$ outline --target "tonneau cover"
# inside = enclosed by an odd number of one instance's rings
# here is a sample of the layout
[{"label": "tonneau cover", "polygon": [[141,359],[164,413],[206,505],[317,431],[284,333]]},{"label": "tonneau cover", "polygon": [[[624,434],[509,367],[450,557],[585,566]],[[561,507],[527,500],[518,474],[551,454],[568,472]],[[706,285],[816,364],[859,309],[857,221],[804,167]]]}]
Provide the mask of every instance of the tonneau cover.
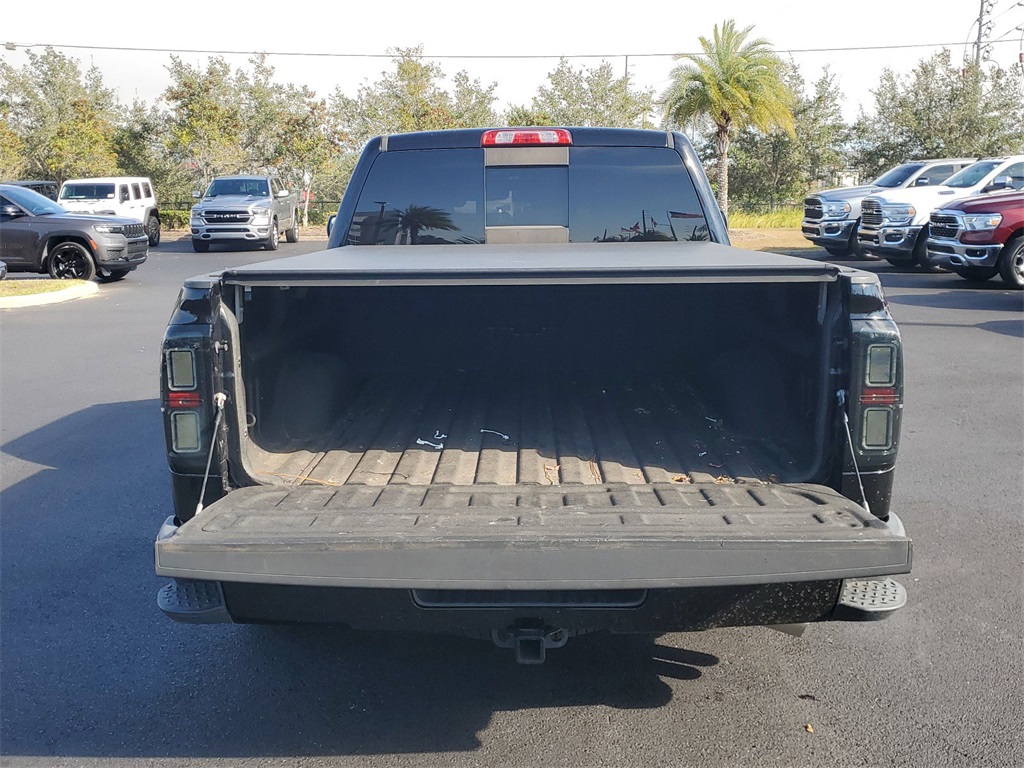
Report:
[{"label": "tonneau cover", "polygon": [[841,270],[833,264],[777,254],[746,250],[710,242],[653,242],[649,243],[575,243],[555,245],[449,245],[349,247],[338,248],[228,269],[221,274],[223,283],[237,285],[282,284],[361,284],[426,283],[458,281],[506,282],[651,281],[687,282],[704,281],[834,281]]}]

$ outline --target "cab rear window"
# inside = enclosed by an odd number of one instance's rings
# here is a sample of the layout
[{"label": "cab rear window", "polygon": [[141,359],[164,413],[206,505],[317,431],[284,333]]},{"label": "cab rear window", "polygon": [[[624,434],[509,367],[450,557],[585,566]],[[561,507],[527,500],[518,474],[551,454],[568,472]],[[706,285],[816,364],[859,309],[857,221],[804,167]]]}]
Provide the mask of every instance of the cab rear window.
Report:
[{"label": "cab rear window", "polygon": [[605,242],[709,239],[707,222],[691,179],[678,153],[667,147],[571,147],[568,165],[492,165],[485,168],[482,148],[386,152],[377,157],[362,190],[348,231],[347,244],[360,245],[478,244],[486,242],[486,232],[496,227],[565,227],[570,242]]}]

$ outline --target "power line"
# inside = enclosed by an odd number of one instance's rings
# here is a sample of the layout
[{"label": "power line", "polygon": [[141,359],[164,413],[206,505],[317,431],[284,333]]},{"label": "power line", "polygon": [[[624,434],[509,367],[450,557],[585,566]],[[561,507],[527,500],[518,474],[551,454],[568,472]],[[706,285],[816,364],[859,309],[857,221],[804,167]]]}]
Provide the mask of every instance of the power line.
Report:
[{"label": "power line", "polygon": [[[19,49],[43,48],[126,52],[221,55],[262,55],[288,57],[394,59],[397,53],[342,53],[332,52],[233,50],[114,46],[70,44],[36,43],[29,44],[6,42],[3,47],[10,52]],[[431,59],[469,60],[496,59],[602,59],[627,57],[652,58],[682,56],[703,56],[704,51],[695,52],[649,53],[581,54],[423,54],[420,58]],[[850,52],[930,48],[962,46],[963,42],[932,43],[810,48],[775,49],[775,53],[786,54]],[[1005,40],[996,40],[989,43],[1012,42]]]}]

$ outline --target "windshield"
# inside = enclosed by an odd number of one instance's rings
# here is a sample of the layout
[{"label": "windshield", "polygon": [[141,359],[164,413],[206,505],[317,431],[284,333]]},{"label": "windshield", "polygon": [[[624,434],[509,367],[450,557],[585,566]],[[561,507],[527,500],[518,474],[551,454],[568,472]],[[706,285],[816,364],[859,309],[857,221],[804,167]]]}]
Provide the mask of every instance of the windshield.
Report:
[{"label": "windshield", "polygon": [[979,183],[993,170],[1001,165],[1001,161],[981,161],[967,167],[951,177],[944,182],[944,186],[958,188],[966,188],[975,186]]},{"label": "windshield", "polygon": [[205,197],[216,197],[222,195],[236,195],[247,196],[270,197],[269,185],[266,179],[217,179],[212,182],[206,193]]},{"label": "windshield", "polygon": [[19,187],[9,186],[3,188],[3,195],[8,199],[33,215],[41,215],[66,213],[65,209],[48,198],[29,189]]},{"label": "windshield", "polygon": [[912,175],[923,167],[924,163],[908,163],[896,167],[888,171],[873,182],[873,185],[888,188],[897,188],[904,184]]},{"label": "windshield", "polygon": [[100,184],[90,183],[88,184],[65,184],[60,193],[60,200],[94,200],[113,199],[115,194],[115,184]]}]

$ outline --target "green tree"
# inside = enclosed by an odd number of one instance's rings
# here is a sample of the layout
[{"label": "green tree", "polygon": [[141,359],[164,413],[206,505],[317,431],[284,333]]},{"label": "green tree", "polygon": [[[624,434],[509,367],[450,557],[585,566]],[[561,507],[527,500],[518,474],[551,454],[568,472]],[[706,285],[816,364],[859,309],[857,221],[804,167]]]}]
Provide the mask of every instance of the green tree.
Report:
[{"label": "green tree", "polygon": [[112,146],[114,127],[100,116],[86,99],[79,99],[71,103],[71,115],[59,125],[50,143],[50,150],[46,160],[47,177],[59,183],[71,178],[118,175],[117,157]]},{"label": "green tree", "polygon": [[793,135],[777,127],[765,133],[750,125],[739,132],[731,148],[730,194],[735,202],[749,206],[766,206],[774,210],[779,205],[797,201],[810,189],[831,185],[847,164],[845,149],[848,131],[839,108],[842,98],[834,75],[826,68],[823,74],[814,84],[812,95],[805,94],[803,80],[795,66],[788,66],[785,76],[787,84],[796,97]]},{"label": "green tree", "polygon": [[386,133],[445,129],[493,124],[497,120],[493,108],[495,84],[483,87],[478,80],[471,80],[466,72],[459,72],[453,77],[454,93],[450,93],[441,86],[446,76],[438,65],[423,60],[422,47],[394,50],[393,71],[384,73],[376,83],[362,85],[353,99],[336,89],[331,101],[331,110],[340,134],[346,135],[349,151],[357,151],[372,137]]},{"label": "green tree", "polygon": [[27,165],[24,144],[12,126],[8,114],[8,108],[0,105],[0,179],[16,179],[20,177]]},{"label": "green tree", "polygon": [[339,156],[339,149],[345,145],[344,137],[337,132],[329,112],[326,100],[316,98],[314,93],[307,89],[300,89],[291,97],[292,107],[280,128],[281,138],[283,177],[294,187],[300,189],[303,206],[303,222],[306,227],[309,223],[309,206],[316,188],[323,188],[322,180],[329,181],[332,169]]},{"label": "green tree", "polygon": [[175,160],[167,150],[165,139],[169,130],[167,113],[156,106],[148,106],[140,100],[136,100],[121,123],[114,131],[113,146],[121,172],[127,175],[149,177],[158,193],[160,201],[164,203],[187,201],[191,190],[197,185],[184,164]]},{"label": "green tree", "polygon": [[209,59],[205,70],[186,63],[172,54],[168,71],[171,77],[171,83],[162,95],[170,110],[167,127],[166,146],[171,157],[193,169],[196,181],[204,187],[216,176],[240,172],[247,169],[247,156],[242,144],[243,114],[231,67],[220,57]]},{"label": "green tree", "polygon": [[[51,172],[51,167],[70,170],[72,159],[66,153],[76,142],[69,126],[78,125],[92,132],[91,139],[102,143],[95,150],[81,143],[78,148],[90,151],[91,159],[81,163],[81,167],[110,167],[106,161],[100,162],[111,150],[109,143],[112,134],[106,128],[117,123],[121,109],[113,90],[104,87],[99,69],[93,67],[83,73],[77,61],[47,47],[41,55],[27,50],[28,61],[20,69],[0,60],[0,109],[7,115],[6,124],[20,140],[25,163],[23,171],[28,175],[43,177]],[[53,160],[55,150],[66,154],[59,160]]]},{"label": "green tree", "polygon": [[565,59],[561,59],[557,67],[548,74],[548,85],[539,88],[530,110],[514,106],[509,112],[507,122],[518,121],[527,115],[547,118],[532,124],[549,125],[625,127],[646,127],[653,108],[654,89],[637,90],[630,87],[628,76],[615,77],[611,65],[606,62],[595,68],[589,69],[582,65],[577,71]]},{"label": "green tree", "polygon": [[728,212],[728,154],[730,141],[735,132],[749,124],[765,132],[776,126],[793,133],[793,94],[782,79],[784,64],[765,39],[747,40],[753,26],[738,31],[733,20],[726,20],[721,27],[715,26],[712,39],[699,38],[703,54],[684,54],[674,58],[687,61],[671,70],[672,83],[662,96],[667,123],[679,126],[698,115],[714,123],[717,163],[717,190],[719,203],[724,213]]},{"label": "green tree", "polygon": [[854,128],[857,163],[865,175],[874,176],[894,165],[911,159],[1005,154],[1024,151],[1024,77],[1018,69],[1005,70],[975,65],[967,59],[955,66],[949,50],[942,50],[918,63],[908,78],[887,68],[883,71],[877,89],[873,90],[874,114],[861,114]]}]

